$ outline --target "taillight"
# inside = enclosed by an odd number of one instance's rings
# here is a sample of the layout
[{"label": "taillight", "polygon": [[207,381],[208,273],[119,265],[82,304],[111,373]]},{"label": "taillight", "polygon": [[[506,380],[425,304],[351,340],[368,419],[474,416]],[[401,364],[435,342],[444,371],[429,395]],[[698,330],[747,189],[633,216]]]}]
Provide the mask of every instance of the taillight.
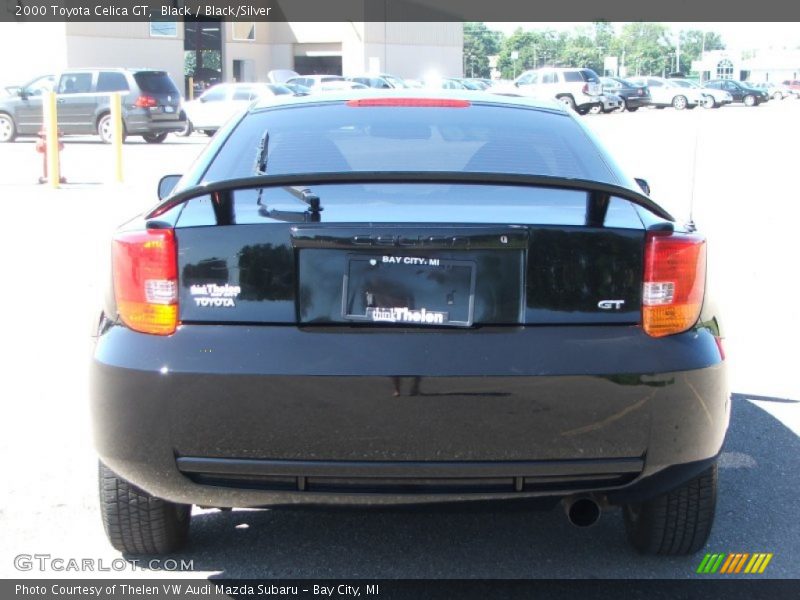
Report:
[{"label": "taillight", "polygon": [[124,324],[136,331],[160,335],[170,335],[176,330],[178,312],[177,255],[174,231],[170,229],[149,229],[144,231],[124,232],[114,236],[112,250],[114,291],[118,313]]},{"label": "taillight", "polygon": [[589,87],[588,83],[586,83],[583,85],[582,92],[583,94],[588,95],[589,95]]},{"label": "taillight", "polygon": [[140,95],[136,100],[133,105],[138,108],[149,108],[156,107],[158,104],[157,100],[154,97],[145,95]]},{"label": "taillight", "polygon": [[350,107],[420,107],[443,108],[465,108],[471,106],[471,101],[455,99],[425,98],[366,98],[362,99],[355,99],[347,101],[346,105]]},{"label": "taillight", "polygon": [[649,232],[646,237],[642,311],[643,327],[648,334],[656,338],[682,332],[692,327],[699,317],[704,295],[706,263],[706,243],[704,238],[694,235],[657,232]]},{"label": "taillight", "polygon": [[637,91],[637,95],[640,96],[644,96],[644,90],[641,88],[640,87]]}]

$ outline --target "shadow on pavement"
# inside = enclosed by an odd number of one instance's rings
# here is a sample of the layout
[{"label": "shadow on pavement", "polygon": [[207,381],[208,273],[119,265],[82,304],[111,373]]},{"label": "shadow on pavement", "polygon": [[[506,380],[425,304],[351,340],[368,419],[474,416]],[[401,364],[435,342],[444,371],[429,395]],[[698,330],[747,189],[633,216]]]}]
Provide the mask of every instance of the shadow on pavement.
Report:
[{"label": "shadow on pavement", "polygon": [[[193,517],[189,549],[173,558],[193,559],[195,570],[215,572],[211,577],[246,578],[516,578],[539,577],[562,578],[693,578],[703,554],[680,558],[638,556],[627,544],[619,509],[604,513],[599,523],[588,530],[570,526],[560,508],[533,512],[519,507],[495,503],[481,506],[418,507],[409,509],[276,509],[260,511],[204,512]],[[767,577],[797,577],[799,528],[798,507],[800,440],[780,422],[739,395],[734,395],[732,421],[721,462],[718,513],[707,552],[774,552]]]}]

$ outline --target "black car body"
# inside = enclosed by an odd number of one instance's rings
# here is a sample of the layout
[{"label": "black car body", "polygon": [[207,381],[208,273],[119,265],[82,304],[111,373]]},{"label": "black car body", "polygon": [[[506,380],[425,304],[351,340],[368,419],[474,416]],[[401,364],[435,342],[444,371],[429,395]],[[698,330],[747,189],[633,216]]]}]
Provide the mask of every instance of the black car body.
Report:
[{"label": "black car body", "polygon": [[768,92],[762,89],[750,86],[745,83],[739,81],[726,79],[720,79],[707,81],[703,87],[724,90],[731,94],[734,103],[742,103],[748,106],[757,106],[768,101],[770,97]]},{"label": "black car body", "polygon": [[106,142],[111,142],[110,93],[122,92],[122,116],[126,135],[141,135],[149,142],[162,142],[168,133],[181,131],[186,125],[185,115],[181,111],[181,94],[166,72],[144,69],[99,68],[66,70],[62,74],[41,76],[15,90],[12,95],[0,99],[0,141],[12,141],[17,136],[36,135],[42,128],[43,115],[42,100],[44,91],[54,90],[57,94],[58,129],[65,135],[78,134],[88,135],[97,134]]},{"label": "black car body", "polygon": [[603,86],[603,90],[610,92],[623,98],[625,109],[631,112],[635,112],[638,108],[649,106],[651,98],[647,86],[636,85],[623,78],[615,77],[601,77],[600,80]]},{"label": "black car body", "polygon": [[[260,507],[287,504],[390,504],[515,499],[566,502],[573,522],[590,524],[603,506],[624,505],[632,539],[642,552],[694,552],[705,541],[713,515],[714,465],[724,439],[730,410],[717,314],[709,297],[704,297],[705,241],[696,233],[682,228],[624,175],[575,116],[556,103],[473,92],[352,92],[260,105],[219,131],[197,163],[155,209],[120,228],[114,240],[113,282],[100,323],[92,366],[92,407],[106,530],[116,548],[150,553],[175,548],[186,536],[189,506]],[[120,490],[144,500],[178,534],[154,533],[150,515],[131,518]],[[652,516],[661,504],[677,502],[689,489],[693,497],[675,512],[685,525],[665,524]],[[670,539],[652,531],[653,518]]]}]

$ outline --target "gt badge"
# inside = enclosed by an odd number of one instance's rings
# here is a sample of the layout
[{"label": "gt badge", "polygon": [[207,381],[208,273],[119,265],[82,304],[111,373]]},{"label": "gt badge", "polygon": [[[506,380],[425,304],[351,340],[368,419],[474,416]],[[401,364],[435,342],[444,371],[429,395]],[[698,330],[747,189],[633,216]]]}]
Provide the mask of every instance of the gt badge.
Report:
[{"label": "gt badge", "polygon": [[598,302],[598,308],[605,310],[620,310],[625,303],[625,300],[602,300]]}]

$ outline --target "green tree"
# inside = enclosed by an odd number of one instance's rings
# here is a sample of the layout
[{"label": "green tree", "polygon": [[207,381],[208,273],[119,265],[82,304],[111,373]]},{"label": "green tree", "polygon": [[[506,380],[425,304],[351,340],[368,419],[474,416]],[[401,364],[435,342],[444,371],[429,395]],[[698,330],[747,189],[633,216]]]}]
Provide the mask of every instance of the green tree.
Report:
[{"label": "green tree", "polygon": [[[498,66],[504,78],[513,78],[525,70],[539,68],[543,66],[563,66],[565,62],[565,51],[569,36],[566,32],[557,32],[552,30],[536,31],[524,31],[519,27],[513,34],[504,40],[499,55]],[[518,59],[513,61],[510,54],[515,51],[519,53]]]},{"label": "green tree", "polygon": [[463,49],[464,63],[464,77],[479,77],[486,78],[490,77],[489,57],[498,54],[500,50],[503,36],[500,32],[490,30],[484,23],[477,22],[465,22],[464,27],[464,45]]},{"label": "green tree", "polygon": [[661,75],[670,71],[675,49],[669,29],[665,25],[658,23],[628,23],[623,28],[618,40],[625,51],[625,62],[628,69],[628,74]]}]

